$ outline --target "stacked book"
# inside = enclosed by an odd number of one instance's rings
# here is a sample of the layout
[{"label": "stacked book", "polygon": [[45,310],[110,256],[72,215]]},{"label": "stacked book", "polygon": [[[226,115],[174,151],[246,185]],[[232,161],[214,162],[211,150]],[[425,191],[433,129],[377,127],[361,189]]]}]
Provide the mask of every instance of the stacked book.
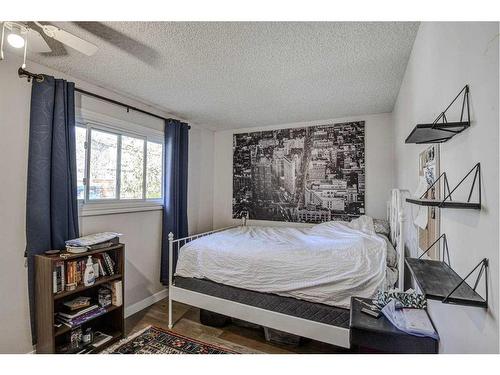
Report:
[{"label": "stacked book", "polygon": [[75,298],[74,299],[63,302],[63,305],[66,310],[71,311],[75,311],[81,309],[85,307],[89,307],[91,303],[91,298],[86,296],[79,296]]},{"label": "stacked book", "polygon": [[53,292],[56,293],[60,292],[65,290],[65,265],[64,261],[60,261],[55,264],[53,272]]},{"label": "stacked book", "polygon": [[116,306],[120,306],[123,304],[122,285],[122,281],[113,281],[115,282],[108,283],[107,286],[111,291],[112,297],[112,305]]},{"label": "stacked book", "polygon": [[83,253],[89,250],[97,250],[109,247],[119,242],[120,233],[112,232],[106,232],[102,233],[93,234],[78,238],[66,241],[66,248],[67,252],[76,254]]},{"label": "stacked book", "polygon": [[79,326],[92,319],[106,313],[107,309],[96,305],[90,305],[90,306],[78,309],[73,311],[63,312],[58,312],[56,315],[56,320],[61,323],[66,325],[72,328]]},{"label": "stacked book", "polygon": [[101,253],[96,255],[97,261],[99,265],[99,269],[100,273],[104,276],[110,275],[114,275],[115,273],[115,262],[107,252],[106,252]]},{"label": "stacked book", "polygon": [[[53,271],[53,292],[58,293],[65,290],[73,290],[78,286],[84,283],[83,278],[86,266],[86,261],[85,257],[80,259],[71,261],[60,261],[55,264]],[[106,252],[102,252],[104,253],[96,254],[92,257],[94,262],[99,268],[98,274],[101,276],[108,276],[115,275],[116,271],[116,261]]]},{"label": "stacked book", "polygon": [[70,261],[66,262],[66,285],[70,284],[71,285],[79,285],[83,283],[83,275],[85,271],[86,264],[86,260],[82,258],[82,259],[74,261]]}]

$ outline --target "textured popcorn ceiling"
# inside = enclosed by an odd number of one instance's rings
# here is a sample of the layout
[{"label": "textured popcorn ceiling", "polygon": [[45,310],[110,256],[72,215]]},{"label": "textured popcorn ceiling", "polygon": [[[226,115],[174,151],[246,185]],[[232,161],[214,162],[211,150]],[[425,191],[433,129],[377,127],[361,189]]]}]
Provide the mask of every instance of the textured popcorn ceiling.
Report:
[{"label": "textured popcorn ceiling", "polygon": [[401,83],[419,23],[306,23],[223,23],[115,22],[78,24],[66,22],[55,24],[98,45],[100,49],[95,56],[88,57],[68,48],[66,56],[51,56],[31,55],[32,60],[87,81],[142,99],[186,120],[202,124],[216,130],[325,119],[352,115],[388,112],[392,111]]}]

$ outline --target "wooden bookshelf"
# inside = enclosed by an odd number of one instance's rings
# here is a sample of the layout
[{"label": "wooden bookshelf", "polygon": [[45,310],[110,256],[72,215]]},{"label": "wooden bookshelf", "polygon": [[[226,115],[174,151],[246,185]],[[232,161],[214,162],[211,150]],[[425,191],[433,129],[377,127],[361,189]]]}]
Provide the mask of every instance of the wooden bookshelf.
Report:
[{"label": "wooden bookshelf", "polygon": [[[122,306],[109,305],[103,313],[84,322],[80,327],[84,328],[91,327],[93,332],[99,331],[112,336],[112,339],[93,351],[94,352],[100,351],[121,339],[124,335],[124,268],[125,248],[123,244],[119,244],[109,247],[78,254],[63,253],[55,255],[35,255],[35,295],[37,342],[36,348],[37,353],[52,354],[59,352],[58,348],[62,347],[70,341],[71,331],[76,328],[63,325],[56,327],[55,314],[61,309],[62,303],[80,296],[87,296],[92,298],[93,302],[97,304],[97,294],[100,286],[113,281],[121,281],[122,289]],[[94,284],[90,286],[86,286],[81,283],[73,290],[65,290],[54,294],[53,285],[53,273],[57,263],[64,261],[66,266],[67,262],[84,259],[86,260],[89,255],[95,255],[107,252],[115,262],[115,274],[97,278]]]}]

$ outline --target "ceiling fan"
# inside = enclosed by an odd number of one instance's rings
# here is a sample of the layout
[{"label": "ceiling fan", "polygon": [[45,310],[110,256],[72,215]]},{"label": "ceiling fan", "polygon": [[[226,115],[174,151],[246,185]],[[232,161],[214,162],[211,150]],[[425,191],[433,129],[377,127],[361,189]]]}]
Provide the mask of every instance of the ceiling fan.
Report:
[{"label": "ceiling fan", "polygon": [[88,56],[95,54],[99,50],[97,46],[56,26],[47,24],[42,24],[37,21],[26,23],[3,21],[0,50],[0,60],[4,60],[4,40],[6,39],[8,44],[14,48],[20,49],[24,47],[24,56],[23,69],[26,65],[26,56],[28,45],[31,51],[39,53],[50,53],[53,49],[48,45],[53,41],[57,41],[75,50]]}]

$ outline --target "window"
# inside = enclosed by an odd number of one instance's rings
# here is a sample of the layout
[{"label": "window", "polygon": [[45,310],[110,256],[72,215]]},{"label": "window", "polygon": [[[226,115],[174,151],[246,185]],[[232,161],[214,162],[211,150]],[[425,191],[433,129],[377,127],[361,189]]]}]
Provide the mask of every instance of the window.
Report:
[{"label": "window", "polygon": [[121,163],[120,196],[123,199],[143,199],[144,171],[144,159],[145,143],[143,139],[140,139],[126,136],[122,136],[121,151]]},{"label": "window", "polygon": [[163,144],[159,135],[153,136],[136,132],[118,130],[114,128],[91,123],[83,124],[78,123],[76,127],[76,150],[78,199],[86,203],[105,203],[136,202],[158,200],[162,199],[163,159]]},{"label": "window", "polygon": [[146,199],[161,199],[162,197],[163,166],[163,144],[158,142],[148,141],[147,143],[146,186]]},{"label": "window", "polygon": [[118,166],[117,160],[118,142],[118,135],[91,129],[90,138],[90,146],[89,183],[88,196],[90,200],[97,199],[117,199],[116,181]]}]

